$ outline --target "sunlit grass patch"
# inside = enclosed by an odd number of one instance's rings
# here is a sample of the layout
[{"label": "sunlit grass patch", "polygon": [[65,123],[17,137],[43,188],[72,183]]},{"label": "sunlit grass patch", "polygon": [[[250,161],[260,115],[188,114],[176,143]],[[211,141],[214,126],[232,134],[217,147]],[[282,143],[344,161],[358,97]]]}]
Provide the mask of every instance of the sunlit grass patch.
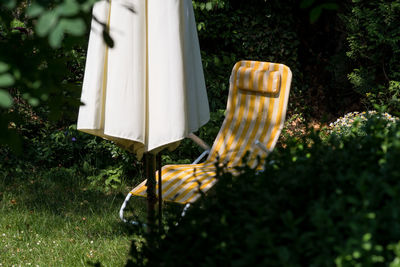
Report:
[{"label": "sunlit grass patch", "polygon": [[[90,262],[94,263],[99,262],[104,266],[122,266],[126,261],[131,240],[141,238],[136,232],[118,219],[118,210],[128,189],[124,186],[118,189],[110,191],[105,191],[100,188],[85,186],[88,182],[83,175],[69,169],[57,168],[55,169],[30,173],[26,172],[11,179],[5,176],[4,172],[0,179],[0,266],[87,266]],[[136,211],[141,215],[143,206],[138,202]]]}]

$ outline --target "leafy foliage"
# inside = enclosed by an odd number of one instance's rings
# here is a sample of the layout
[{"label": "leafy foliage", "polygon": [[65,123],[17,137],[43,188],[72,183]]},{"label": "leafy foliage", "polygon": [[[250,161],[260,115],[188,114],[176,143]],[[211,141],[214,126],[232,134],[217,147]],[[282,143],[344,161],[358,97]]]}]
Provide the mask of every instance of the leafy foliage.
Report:
[{"label": "leafy foliage", "polygon": [[351,11],[344,16],[346,22],[348,34],[349,50],[346,54],[354,61],[354,68],[349,77],[355,91],[363,96],[365,104],[369,106],[376,104],[380,106],[385,106],[389,112],[396,113],[400,112],[400,105],[399,98],[400,90],[398,85],[400,80],[400,72],[398,67],[400,64],[400,51],[399,47],[400,35],[400,29],[399,25],[400,17],[400,1],[396,0],[365,1],[361,0],[359,1],[352,1],[351,7]]},{"label": "leafy foliage", "polygon": [[328,131],[332,134],[334,134],[339,137],[344,136],[353,135],[355,134],[360,136],[365,135],[364,128],[365,130],[365,125],[372,116],[377,116],[381,118],[387,122],[387,127],[390,127],[391,124],[400,122],[399,118],[393,116],[387,113],[382,113],[380,114],[375,111],[371,111],[367,112],[361,112],[363,113],[355,112],[349,113],[344,116],[339,118],[334,122],[329,125],[331,127]]},{"label": "leafy foliage", "polygon": [[[221,93],[226,93],[229,85],[228,80],[231,70],[235,62],[241,59],[249,59],[283,63],[291,67],[293,71],[298,71],[297,47],[299,43],[295,32],[289,27],[294,24],[294,19],[284,15],[290,13],[294,5],[283,4],[277,1],[252,0],[251,4],[240,1],[219,1],[211,10],[196,8],[196,18],[199,30],[199,35],[205,73],[207,78],[209,98],[211,99],[211,110],[225,109],[226,97],[221,98]],[[201,3],[197,5],[201,7]]]},{"label": "leafy foliage", "polygon": [[[68,168],[86,175],[92,186],[97,188],[101,187],[107,190],[114,189],[120,185],[122,181],[133,180],[140,179],[142,175],[142,166],[136,161],[134,156],[118,147],[114,144],[97,137],[86,134],[76,130],[76,125],[56,129],[49,123],[34,123],[33,125],[25,124],[25,128],[19,129],[23,137],[21,146],[24,152],[23,154],[17,155],[11,150],[4,146],[0,148],[0,168],[10,175],[22,173],[28,170],[35,170],[50,169],[55,167],[62,168]],[[37,125],[41,129],[36,129]]]},{"label": "leafy foliage", "polygon": [[36,1],[10,0],[0,4],[1,17],[0,22],[0,109],[1,116],[0,123],[0,144],[9,144],[15,149],[20,150],[21,137],[17,135],[16,126],[20,125],[20,114],[14,112],[13,105],[20,98],[42,115],[47,119],[75,119],[77,107],[80,105],[79,98],[84,61],[82,53],[82,47],[86,48],[86,37],[90,16],[91,7],[95,0],[75,0],[53,1],[40,0]]},{"label": "leafy foliage", "polygon": [[188,265],[207,266],[224,265],[247,266],[255,265],[260,266],[352,266],[356,265],[367,266],[378,264],[386,265],[397,262],[399,258],[400,223],[398,219],[400,215],[398,207],[400,203],[400,173],[398,167],[398,159],[400,155],[400,124],[392,124],[389,128],[385,119],[373,116],[364,126],[362,137],[356,134],[345,136],[341,139],[334,135],[324,142],[317,133],[310,133],[300,142],[296,140],[288,141],[287,146],[271,154],[263,174],[245,168],[243,176],[233,177],[227,174],[220,177],[214,192],[192,208],[177,226],[170,224],[171,229],[161,243],[159,248],[143,248],[142,258],[136,258],[136,263],[143,263],[147,266],[167,266]]},{"label": "leafy foliage", "polygon": [[339,7],[337,3],[333,2],[320,3],[316,4],[317,3],[314,3],[319,1],[311,0],[302,0],[300,4],[300,8],[311,8],[310,13],[310,23],[315,23],[321,15],[324,9],[325,10],[337,10]]}]

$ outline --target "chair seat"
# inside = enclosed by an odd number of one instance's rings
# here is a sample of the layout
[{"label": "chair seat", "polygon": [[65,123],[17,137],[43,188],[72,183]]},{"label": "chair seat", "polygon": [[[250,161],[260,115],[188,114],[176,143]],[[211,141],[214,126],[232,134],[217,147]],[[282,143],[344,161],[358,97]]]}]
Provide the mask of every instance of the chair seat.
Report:
[{"label": "chair seat", "polygon": [[[162,200],[175,202],[183,204],[195,202],[201,196],[200,190],[204,193],[214,185],[216,181],[215,176],[215,165],[211,163],[207,163],[180,165],[167,165],[162,168]],[[145,180],[130,192],[133,195],[145,197],[147,196],[146,192],[147,186],[146,187],[147,180]],[[156,186],[156,192],[158,192],[158,183]],[[158,172],[156,176],[158,182]]]},{"label": "chair seat", "polygon": [[[162,200],[167,201],[174,202],[182,204],[193,203],[203,194],[207,192],[217,182],[216,175],[216,167],[214,162],[206,162],[199,164],[175,165],[167,165],[162,168]],[[146,197],[147,196],[146,192],[147,186],[146,187],[147,179],[133,189],[130,193],[136,196]],[[237,175],[240,173],[234,168],[226,168],[225,171],[229,172],[233,175]],[[156,185],[156,192],[158,192],[158,182]],[[158,172],[156,175],[156,181],[158,181]]]}]

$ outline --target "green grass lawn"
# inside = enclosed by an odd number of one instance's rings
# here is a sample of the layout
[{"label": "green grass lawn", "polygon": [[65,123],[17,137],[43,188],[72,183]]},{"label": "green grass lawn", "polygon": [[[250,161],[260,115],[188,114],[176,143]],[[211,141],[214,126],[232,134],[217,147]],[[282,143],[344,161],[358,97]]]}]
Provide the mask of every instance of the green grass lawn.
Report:
[{"label": "green grass lawn", "polygon": [[[0,174],[0,266],[89,266],[93,263],[100,262],[102,266],[122,266],[126,262],[131,241],[142,237],[133,229],[120,221],[118,217],[119,208],[128,189],[126,186],[110,191],[90,186],[84,176],[70,169],[56,168],[50,170]],[[142,207],[138,212],[143,215],[143,204],[136,204]],[[141,200],[132,200],[137,202]]]}]

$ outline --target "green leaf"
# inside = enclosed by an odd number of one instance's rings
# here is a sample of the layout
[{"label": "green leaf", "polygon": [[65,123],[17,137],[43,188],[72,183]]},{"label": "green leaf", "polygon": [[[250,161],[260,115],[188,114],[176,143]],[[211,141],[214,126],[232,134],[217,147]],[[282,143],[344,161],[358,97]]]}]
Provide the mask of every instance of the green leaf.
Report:
[{"label": "green leaf", "polygon": [[52,28],[56,25],[58,18],[58,14],[54,11],[47,11],[41,16],[40,17],[35,27],[37,35],[42,37],[48,34]]},{"label": "green leaf", "polygon": [[339,7],[338,4],[334,3],[328,3],[324,4],[320,5],[320,6],[322,9],[333,10],[338,10]]},{"label": "green leaf", "polygon": [[49,43],[52,48],[59,48],[61,45],[62,41],[64,37],[64,29],[62,24],[60,23],[58,23],[54,29],[49,35]]},{"label": "green leaf", "polygon": [[316,1],[314,0],[303,0],[300,4],[300,8],[304,9],[309,7]]},{"label": "green leaf", "polygon": [[8,87],[14,84],[14,78],[11,74],[7,73],[3,74],[1,74],[0,77],[0,87]]},{"label": "green leaf", "polygon": [[86,2],[81,5],[81,7],[82,11],[87,12],[89,12],[92,7],[97,1],[98,0],[86,0]]},{"label": "green leaf", "polygon": [[58,15],[65,16],[73,16],[79,13],[80,9],[80,7],[78,3],[74,0],[64,0],[64,2],[55,9]]},{"label": "green leaf", "polygon": [[2,73],[7,71],[11,68],[10,67],[7,63],[3,62],[0,61],[0,73]]},{"label": "green leaf", "polygon": [[47,101],[49,98],[48,94],[42,94],[40,97],[41,100],[43,101]]},{"label": "green leaf", "polygon": [[363,235],[363,241],[366,242],[370,241],[372,237],[371,233],[367,233]]},{"label": "green leaf", "polygon": [[200,30],[205,29],[205,23],[203,22],[199,22],[201,23],[198,23],[197,27],[198,31],[202,31]]},{"label": "green leaf", "polygon": [[15,8],[17,3],[16,4],[16,0],[2,0],[3,3],[1,4],[3,5],[7,8],[9,9],[13,9]]},{"label": "green leaf", "polygon": [[62,19],[61,18],[60,23],[64,29],[65,32],[71,34],[71,35],[80,36],[85,34],[86,30],[86,25],[83,19],[81,18],[77,18],[73,19]]},{"label": "green leaf", "polygon": [[10,94],[6,91],[2,89],[0,89],[0,107],[5,108],[10,108],[13,102],[13,100]]},{"label": "green leaf", "polygon": [[14,69],[12,74],[14,74],[12,75],[16,78],[15,79],[19,80],[17,79],[21,79],[21,71],[18,69]]},{"label": "green leaf", "polygon": [[39,4],[37,3],[33,3],[27,8],[26,12],[27,16],[31,18],[36,17],[43,13],[45,10],[45,8]]},{"label": "green leaf", "polygon": [[18,27],[25,28],[26,26],[22,21],[15,19],[13,19],[10,24],[11,28],[16,28]]},{"label": "green leaf", "polygon": [[317,21],[320,16],[322,12],[322,10],[321,6],[319,6],[317,7],[312,9],[310,13],[310,23],[313,23]]},{"label": "green leaf", "polygon": [[212,10],[212,2],[207,2],[206,5],[206,10],[208,10],[208,11]]},{"label": "green leaf", "polygon": [[36,107],[38,106],[40,102],[39,101],[37,98],[32,97],[28,99],[28,102],[31,106]]}]

